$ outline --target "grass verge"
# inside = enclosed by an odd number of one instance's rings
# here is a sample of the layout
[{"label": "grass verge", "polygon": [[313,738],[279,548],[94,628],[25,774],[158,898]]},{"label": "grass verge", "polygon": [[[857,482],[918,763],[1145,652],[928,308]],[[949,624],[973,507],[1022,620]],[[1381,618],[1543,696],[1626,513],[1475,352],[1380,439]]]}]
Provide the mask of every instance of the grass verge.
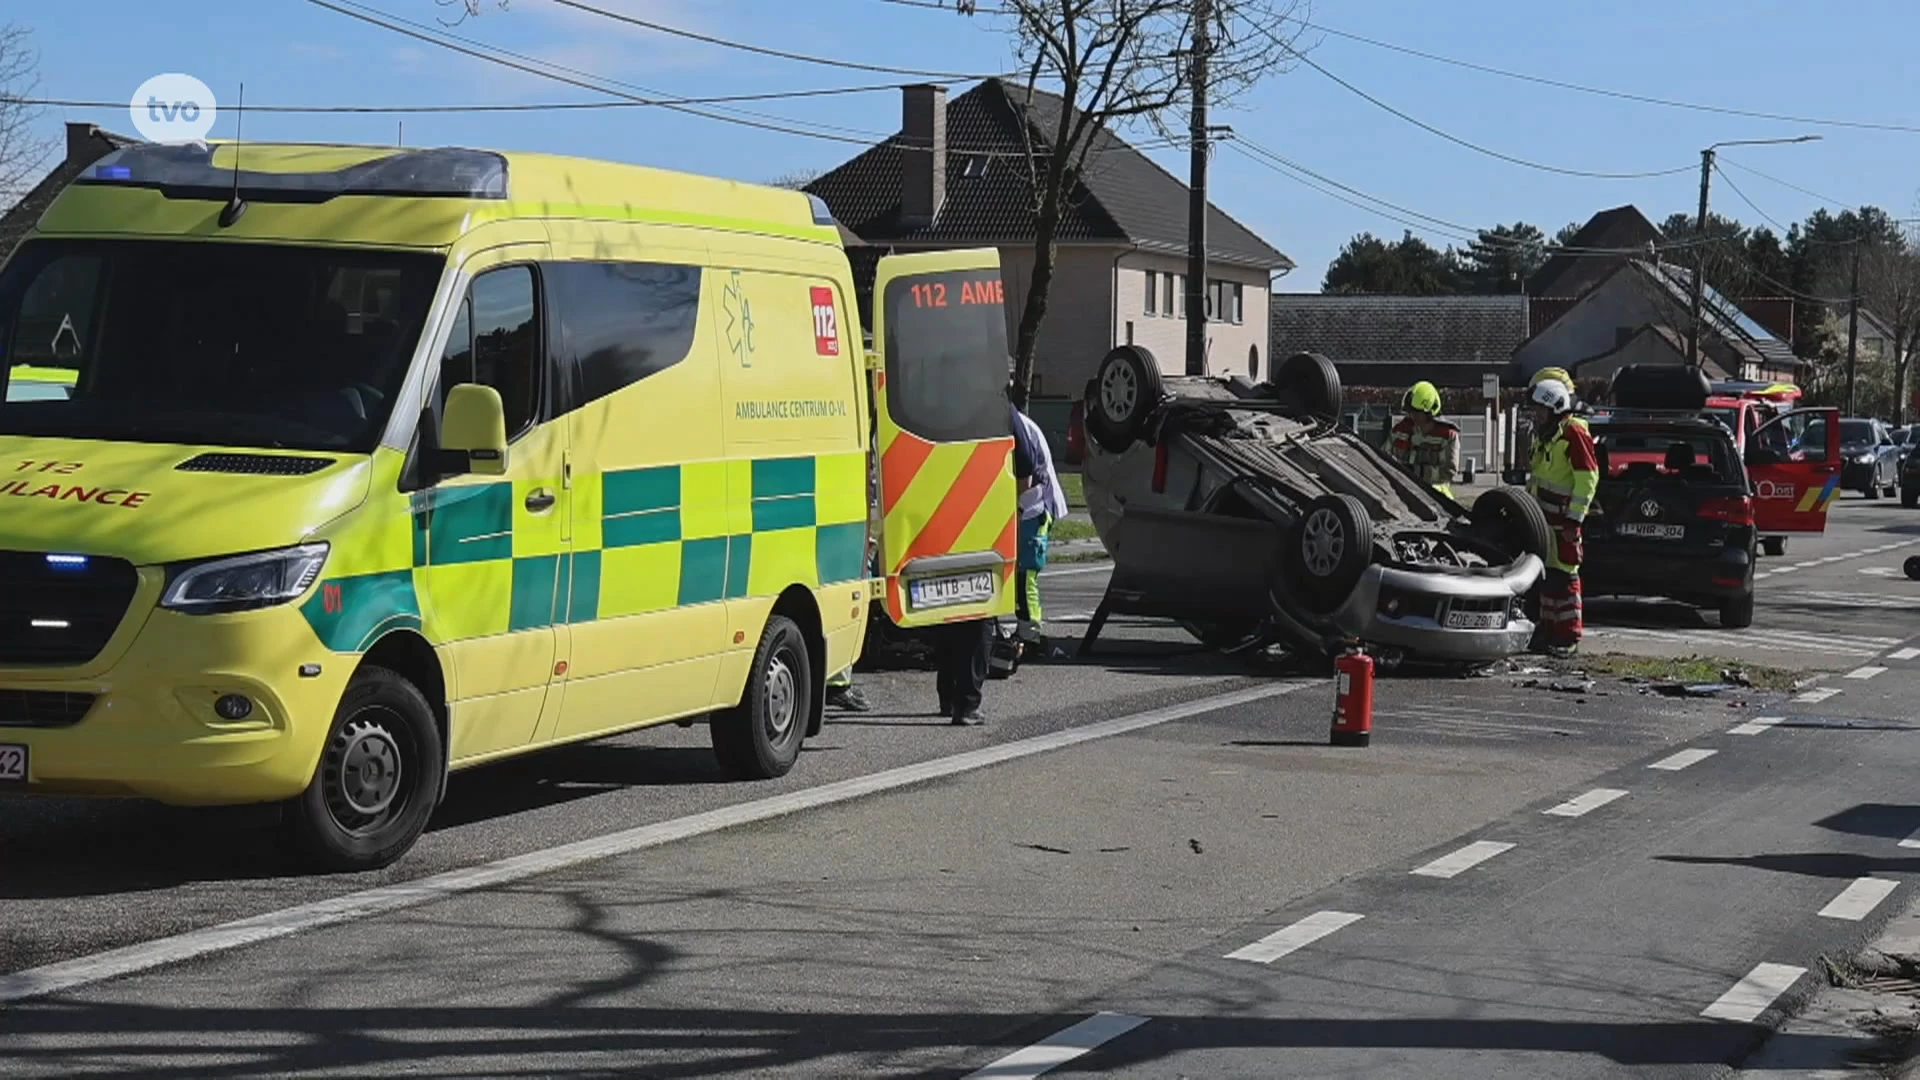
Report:
[{"label": "grass verge", "polygon": [[1756,689],[1790,691],[1805,675],[1801,672],[1715,657],[1693,656],[1676,658],[1646,657],[1615,653],[1595,654],[1583,653],[1566,664],[1571,669],[1585,670],[1588,674],[1692,684],[1721,682],[1723,671],[1743,671]]}]

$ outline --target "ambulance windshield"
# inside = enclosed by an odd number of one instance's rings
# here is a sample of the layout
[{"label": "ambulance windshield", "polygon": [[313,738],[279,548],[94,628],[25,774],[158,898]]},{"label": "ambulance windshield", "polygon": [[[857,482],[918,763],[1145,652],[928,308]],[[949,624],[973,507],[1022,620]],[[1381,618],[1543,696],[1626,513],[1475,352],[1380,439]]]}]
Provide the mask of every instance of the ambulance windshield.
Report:
[{"label": "ambulance windshield", "polygon": [[[0,434],[342,452],[370,452],[376,445],[402,383],[441,271],[441,259],[425,254],[211,242],[36,240],[22,247],[0,277],[0,367],[10,386],[0,408]],[[12,387],[51,370],[75,372],[65,394],[15,394]]]},{"label": "ambulance windshield", "polygon": [[997,270],[967,270],[904,276],[889,281],[884,292],[886,393],[888,412],[902,428],[932,442],[957,442],[1011,437],[1011,416],[1006,395],[1009,369],[1004,293]]}]

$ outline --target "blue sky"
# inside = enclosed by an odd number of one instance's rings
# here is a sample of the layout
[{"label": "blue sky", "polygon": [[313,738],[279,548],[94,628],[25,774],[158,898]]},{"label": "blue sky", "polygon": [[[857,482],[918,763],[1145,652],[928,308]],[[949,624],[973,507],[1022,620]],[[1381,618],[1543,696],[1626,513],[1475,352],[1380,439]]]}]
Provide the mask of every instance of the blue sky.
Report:
[{"label": "blue sky", "polygon": [[[1920,38],[1920,5],[1907,0],[1848,0],[1824,14],[1789,0],[1559,0],[1314,0],[1314,22],[1410,47],[1577,82],[1691,101],[1807,116],[1920,125],[1920,66],[1910,63],[1910,42]],[[593,100],[594,94],[416,42],[299,0],[35,0],[13,3],[0,16],[32,28],[43,96],[124,101],[147,76],[173,70],[197,75],[228,105],[241,81],[254,104],[472,104]],[[1506,153],[1564,167],[1617,173],[1693,167],[1708,142],[1820,133],[1821,143],[1724,150],[1733,181],[1769,216],[1789,224],[1821,205],[1879,204],[1899,216],[1920,215],[1920,134],[1851,130],[1673,110],[1514,82],[1315,33],[1312,59],[1370,94],[1451,133]],[[1273,76],[1217,118],[1247,140],[1345,184],[1433,217],[1474,227],[1526,219],[1549,231],[1603,208],[1632,201],[1654,218],[1695,207],[1698,171],[1634,181],[1568,177],[1516,166],[1446,142],[1380,110],[1310,68]],[[852,144],[766,132],[650,108],[552,114],[406,116],[407,144],[461,144],[585,154],[762,182],[794,170],[828,168],[859,150]],[[598,5],[738,40],[891,66],[948,71],[1002,70],[1010,48],[996,21],[862,0],[598,0]],[[672,95],[704,95],[904,81],[758,57],[657,35],[540,0],[513,0],[456,31],[503,48]],[[1278,288],[1316,291],[1327,263],[1356,231],[1398,237],[1404,225],[1334,200],[1232,151],[1215,156],[1214,200],[1301,264]],[[874,139],[898,129],[899,94],[887,93],[741,106]],[[249,116],[247,137],[378,142],[396,137],[395,117]],[[53,138],[64,120],[87,119],[125,131],[126,110],[46,108],[40,125]],[[361,0],[391,14],[429,23],[450,13],[430,0]],[[1752,224],[1765,220],[1716,177],[1714,208]],[[1742,163],[1836,201],[1829,203],[1730,166]],[[1182,151],[1154,155],[1184,176]],[[229,110],[213,135],[233,135]]]}]

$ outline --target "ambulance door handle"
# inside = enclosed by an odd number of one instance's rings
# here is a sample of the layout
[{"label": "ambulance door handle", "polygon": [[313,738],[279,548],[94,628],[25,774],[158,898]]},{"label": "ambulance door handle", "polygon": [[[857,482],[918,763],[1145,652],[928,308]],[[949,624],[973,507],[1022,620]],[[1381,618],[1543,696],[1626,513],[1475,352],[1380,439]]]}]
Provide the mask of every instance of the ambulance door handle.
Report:
[{"label": "ambulance door handle", "polygon": [[537,489],[528,495],[525,501],[526,509],[531,513],[539,514],[549,510],[556,504],[556,497],[553,492],[545,489]]}]

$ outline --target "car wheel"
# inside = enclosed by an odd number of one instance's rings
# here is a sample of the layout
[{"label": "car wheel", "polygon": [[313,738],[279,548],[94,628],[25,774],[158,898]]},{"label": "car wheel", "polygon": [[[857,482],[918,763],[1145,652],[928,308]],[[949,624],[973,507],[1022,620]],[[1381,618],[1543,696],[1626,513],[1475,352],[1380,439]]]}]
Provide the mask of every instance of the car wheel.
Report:
[{"label": "car wheel", "polygon": [[1552,533],[1538,500],[1521,488],[1504,486],[1493,488],[1477,497],[1469,512],[1471,521],[1489,535],[1496,543],[1517,554],[1531,554],[1547,559],[1553,543]]},{"label": "car wheel", "polygon": [[1785,537],[1777,536],[1761,537],[1760,545],[1762,553],[1767,556],[1774,557],[1784,556],[1786,552],[1787,542]]},{"label": "car wheel", "polygon": [[1720,605],[1720,615],[1721,625],[1725,628],[1737,629],[1751,627],[1754,616],[1754,594],[1750,591],[1737,596],[1723,600]]},{"label": "car wheel", "polygon": [[712,746],[723,768],[736,779],[772,779],[786,774],[798,758],[815,696],[808,642],[798,626],[785,616],[772,615],[764,628],[740,704],[713,715],[709,725]]},{"label": "car wheel", "polygon": [[1339,420],[1343,405],[1343,391],[1337,368],[1326,356],[1317,353],[1301,352],[1292,355],[1278,365],[1267,385],[1275,398],[1304,414],[1331,422]]},{"label": "car wheel", "polygon": [[1291,580],[1311,612],[1327,614],[1345,602],[1373,557],[1372,523],[1363,504],[1350,495],[1327,495],[1312,500],[1291,528],[1287,552]]},{"label": "car wheel", "polygon": [[1910,556],[1903,562],[1903,571],[1908,578],[1915,580],[1920,580],[1920,556]]},{"label": "car wheel", "polygon": [[1147,420],[1164,395],[1164,385],[1157,362],[1150,351],[1138,345],[1122,345],[1111,350],[1099,363],[1087,401],[1088,432],[1105,449],[1113,453],[1123,452],[1142,436]]},{"label": "car wheel", "polygon": [[295,847],[309,864],[322,871],[347,872],[377,869],[397,861],[419,839],[439,799],[446,775],[445,749],[431,706],[417,688],[398,673],[370,665],[353,676],[338,706],[320,761],[306,790],[288,804],[285,820]]}]

